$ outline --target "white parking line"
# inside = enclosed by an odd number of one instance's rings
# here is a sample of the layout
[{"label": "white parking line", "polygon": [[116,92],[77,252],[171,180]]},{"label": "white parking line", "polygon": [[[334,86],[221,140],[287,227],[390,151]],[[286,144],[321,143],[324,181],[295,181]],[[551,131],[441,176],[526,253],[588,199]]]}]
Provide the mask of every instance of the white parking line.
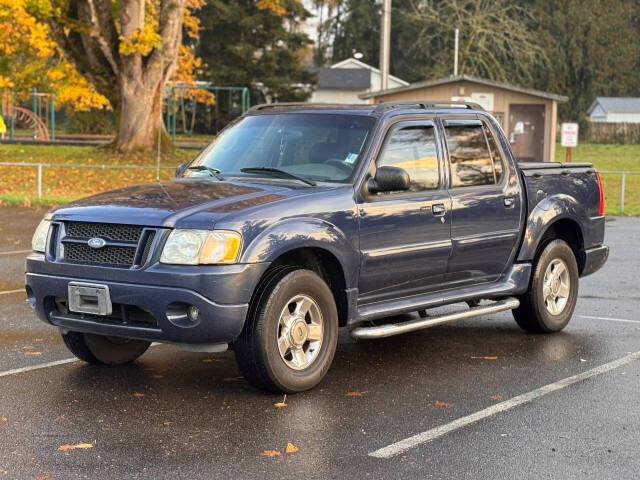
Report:
[{"label": "white parking line", "polygon": [[26,289],[22,288],[20,289],[5,291],[0,292],[0,295],[12,294],[21,292],[25,294],[25,290]]},{"label": "white parking line", "polygon": [[415,435],[372,452],[368,456],[387,459],[404,452],[419,445],[432,441],[449,433],[484,419],[526,403],[548,394],[585,380],[610,371],[640,359],[640,350],[614,361],[544,386],[527,393],[517,396],[451,422]]},{"label": "white parking line", "polygon": [[626,323],[640,323],[640,320],[632,320],[615,318],[607,317],[592,316],[586,315],[577,315],[581,318],[599,320],[610,321]]},{"label": "white parking line", "polygon": [[5,255],[20,254],[29,253],[33,251],[31,250],[20,250],[16,251],[12,251],[4,252],[0,252],[0,256]]},{"label": "white parking line", "polygon": [[3,377],[32,371],[62,365],[79,361],[77,358],[68,358],[66,359],[30,366],[14,369],[2,372],[0,372],[0,377]]}]

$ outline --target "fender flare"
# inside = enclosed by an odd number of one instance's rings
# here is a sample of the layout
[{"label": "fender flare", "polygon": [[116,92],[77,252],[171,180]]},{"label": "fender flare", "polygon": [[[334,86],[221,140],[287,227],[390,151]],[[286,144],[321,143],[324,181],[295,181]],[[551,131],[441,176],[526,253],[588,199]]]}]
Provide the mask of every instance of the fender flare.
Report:
[{"label": "fender flare", "polygon": [[538,203],[527,219],[525,230],[517,259],[518,262],[524,262],[533,260],[541,240],[548,229],[555,223],[560,220],[570,219],[577,224],[579,229],[578,233],[583,239],[584,233],[582,230],[582,225],[586,225],[589,221],[589,217],[584,207],[572,197],[566,194],[556,194],[548,197]]},{"label": "fender flare", "polygon": [[273,224],[254,238],[244,251],[240,263],[272,262],[282,255],[290,251],[301,248],[318,248],[330,252],[339,262],[344,274],[346,287],[351,288],[355,287],[359,270],[359,254],[357,250],[341,230],[329,222],[322,220],[308,217],[286,219]]}]

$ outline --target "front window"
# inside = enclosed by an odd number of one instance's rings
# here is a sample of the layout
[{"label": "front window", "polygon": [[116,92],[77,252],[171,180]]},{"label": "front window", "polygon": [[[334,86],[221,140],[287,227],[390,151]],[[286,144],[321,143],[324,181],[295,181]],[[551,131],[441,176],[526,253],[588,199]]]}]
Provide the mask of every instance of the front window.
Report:
[{"label": "front window", "polygon": [[[268,172],[243,172],[243,169],[259,168],[263,167],[282,170],[297,176],[314,181],[329,182],[348,182],[363,155],[363,149],[375,122],[374,118],[357,115],[304,114],[271,114],[246,117],[224,131],[191,163],[191,167],[199,165],[215,169],[223,176],[245,177],[278,177]],[[206,171],[191,170],[185,171],[185,176],[197,176],[206,175]]]}]

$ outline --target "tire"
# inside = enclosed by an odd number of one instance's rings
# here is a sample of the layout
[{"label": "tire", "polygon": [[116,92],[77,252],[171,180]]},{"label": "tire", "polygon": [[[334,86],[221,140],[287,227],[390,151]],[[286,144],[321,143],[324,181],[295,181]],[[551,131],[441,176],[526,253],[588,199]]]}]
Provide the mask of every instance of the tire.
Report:
[{"label": "tire", "polygon": [[577,262],[574,253],[567,243],[562,240],[556,239],[548,243],[543,249],[535,262],[533,274],[528,291],[523,295],[519,297],[520,305],[517,309],[513,310],[513,315],[516,322],[525,331],[533,333],[549,333],[561,331],[568,323],[573,315],[578,295],[579,278]]},{"label": "tire", "polygon": [[235,357],[243,375],[253,386],[268,393],[295,393],[308,390],[316,386],[326,374],[332,362],[336,350],[338,331],[338,314],[333,294],[325,282],[314,271],[284,267],[270,273],[258,288],[252,302],[243,332],[234,344]]},{"label": "tire", "polygon": [[76,332],[69,332],[62,335],[63,340],[68,349],[79,359],[91,364],[100,365],[120,365],[129,363],[140,357],[150,347],[150,342],[146,341],[120,338]]}]

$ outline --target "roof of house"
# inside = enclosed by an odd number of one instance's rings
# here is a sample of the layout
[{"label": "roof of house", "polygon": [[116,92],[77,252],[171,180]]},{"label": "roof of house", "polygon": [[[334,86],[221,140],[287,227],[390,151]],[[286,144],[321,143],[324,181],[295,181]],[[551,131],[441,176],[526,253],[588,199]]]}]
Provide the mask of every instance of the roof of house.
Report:
[{"label": "roof of house", "polygon": [[607,113],[640,113],[640,98],[636,97],[597,97],[588,109],[586,114],[591,114],[598,104]]},{"label": "roof of house", "polygon": [[371,87],[371,74],[370,70],[362,68],[340,68],[336,69],[330,68],[323,68],[318,71],[318,83],[317,88],[322,89],[360,90],[364,90]]},{"label": "roof of house", "polygon": [[[339,69],[350,68],[365,68],[369,70],[378,74],[381,74],[380,70],[374,67],[354,58],[348,58],[344,60],[334,64],[329,68],[335,69]],[[406,86],[409,86],[410,84],[404,80],[392,75],[389,75],[389,79]]]},{"label": "roof of house", "polygon": [[554,100],[560,102],[566,102],[568,97],[552,93],[522,87],[502,82],[495,81],[469,75],[460,75],[452,76],[420,82],[413,83],[405,87],[399,87],[382,91],[371,92],[360,95],[360,98],[364,99],[386,95],[399,92],[403,92],[462,81],[466,81],[517,92],[548,99]]}]

